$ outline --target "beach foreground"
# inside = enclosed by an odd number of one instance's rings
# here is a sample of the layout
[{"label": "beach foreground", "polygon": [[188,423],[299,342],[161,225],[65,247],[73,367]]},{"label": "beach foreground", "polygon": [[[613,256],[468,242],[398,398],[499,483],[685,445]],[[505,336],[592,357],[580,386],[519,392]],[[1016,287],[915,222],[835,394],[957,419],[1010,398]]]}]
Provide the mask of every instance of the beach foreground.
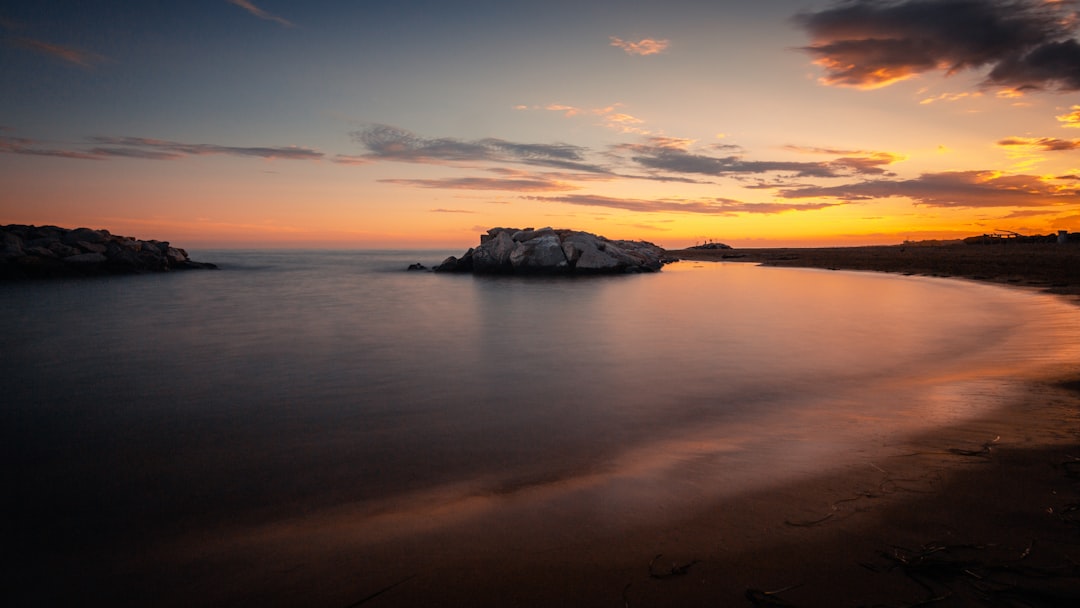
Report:
[{"label": "beach foreground", "polygon": [[[970,606],[975,605],[1070,606],[1080,599],[1080,360],[1037,378],[1017,378],[1019,400],[987,417],[966,421],[914,438],[898,438],[873,454],[853,454],[847,469],[709,505],[690,505],[677,525],[621,531],[604,546],[564,544],[547,552],[514,553],[477,543],[482,531],[463,532],[477,549],[470,559],[448,563],[418,563],[417,575],[372,599],[372,604],[412,606],[438,595],[444,605],[718,606]],[[879,271],[984,280],[1074,297],[1080,294],[1080,246],[1007,244],[986,246],[930,246],[797,249],[691,250],[671,252],[686,260],[751,262],[769,265]]]}]

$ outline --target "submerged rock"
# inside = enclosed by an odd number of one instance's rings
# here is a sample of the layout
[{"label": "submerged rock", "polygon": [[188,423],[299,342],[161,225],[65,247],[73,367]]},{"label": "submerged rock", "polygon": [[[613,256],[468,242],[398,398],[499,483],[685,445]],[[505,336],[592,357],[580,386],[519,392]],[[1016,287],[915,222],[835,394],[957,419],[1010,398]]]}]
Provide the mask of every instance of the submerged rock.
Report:
[{"label": "submerged rock", "polygon": [[478,274],[502,273],[507,274],[609,274],[659,271],[668,260],[664,249],[644,241],[611,240],[591,233],[546,227],[540,229],[494,228],[481,235],[480,245],[465,252],[460,259],[452,255],[433,269],[437,272],[470,272]]},{"label": "submerged rock", "polygon": [[108,231],[85,228],[68,229],[52,226],[9,225],[0,227],[0,279],[16,279],[156,272],[189,269],[217,269],[214,264],[194,262],[190,260],[186,251],[172,247],[166,242],[153,240],[145,241],[129,237],[113,235]]}]

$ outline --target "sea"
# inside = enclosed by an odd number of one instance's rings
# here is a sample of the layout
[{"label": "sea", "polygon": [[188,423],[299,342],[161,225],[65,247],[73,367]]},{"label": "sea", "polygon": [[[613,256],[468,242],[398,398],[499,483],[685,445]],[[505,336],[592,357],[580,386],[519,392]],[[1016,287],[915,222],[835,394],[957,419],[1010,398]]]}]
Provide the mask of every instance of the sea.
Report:
[{"label": "sea", "polygon": [[[600,535],[667,517],[684,505],[699,505],[848,464],[854,456],[906,436],[980,417],[1008,403],[1024,388],[1015,380],[1079,357],[1080,308],[1052,296],[972,282],[923,277],[686,261],[669,264],[659,273],[596,277],[473,276],[405,270],[415,261],[430,267],[455,251],[382,251],[192,250],[192,259],[216,263],[220,270],[0,284],[0,326],[2,446],[5,466],[5,552],[18,563],[3,574],[18,606],[97,600],[116,605],[166,605],[195,588],[199,604],[244,605],[249,591],[291,573],[285,545],[304,548],[303,568],[322,547],[360,547],[408,539],[468,520],[514,527],[514,512],[551,522],[588,522],[589,533]],[[258,553],[278,556],[273,569],[260,571]]]}]

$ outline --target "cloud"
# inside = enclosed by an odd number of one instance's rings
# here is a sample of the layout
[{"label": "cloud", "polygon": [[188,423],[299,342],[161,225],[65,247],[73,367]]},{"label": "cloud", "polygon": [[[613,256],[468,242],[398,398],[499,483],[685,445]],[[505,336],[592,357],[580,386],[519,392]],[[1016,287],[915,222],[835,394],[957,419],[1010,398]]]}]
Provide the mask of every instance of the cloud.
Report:
[{"label": "cloud", "polygon": [[225,155],[262,158],[268,159],[303,160],[320,160],[325,156],[322,152],[298,146],[268,147],[253,147],[225,146],[213,144],[192,144],[147,138],[98,136],[89,138],[90,142],[112,147],[99,147],[92,150],[93,154],[104,156],[115,156],[156,160],[175,160],[186,156]]},{"label": "cloud", "polygon": [[375,160],[392,160],[406,162],[441,164],[455,162],[475,162],[482,161],[508,163],[518,163],[567,169],[589,173],[609,173],[609,169],[584,162],[584,148],[567,144],[538,144],[516,143],[494,138],[475,140],[463,140],[452,138],[422,138],[406,130],[386,125],[377,125],[351,134],[354,140],[366,147],[370,153],[365,157]]},{"label": "cloud", "polygon": [[873,180],[838,186],[810,186],[781,190],[780,196],[790,199],[811,198],[830,198],[848,201],[863,201],[881,198],[906,197],[923,206],[953,208],[1027,207],[1043,207],[1080,202],[1080,187],[1058,185],[1038,176],[1026,175],[1007,175],[992,171],[953,171],[923,174],[917,178],[906,180]]},{"label": "cloud", "polygon": [[64,158],[84,160],[103,160],[103,157],[87,152],[75,150],[62,150],[42,148],[35,142],[29,139],[9,136],[0,136],[0,153]]},{"label": "cloud", "polygon": [[983,95],[979,92],[963,92],[959,93],[943,93],[936,96],[922,99],[919,103],[922,105],[928,105],[939,101],[950,102],[954,102],[971,97],[980,97]]},{"label": "cloud", "polygon": [[897,2],[878,0],[854,0],[824,10],[799,14],[793,20],[811,36],[812,43],[804,48],[825,71],[822,83],[876,89],[926,72],[941,71],[951,75],[964,70],[990,68],[983,85],[1022,90],[1056,88],[1067,91],[1080,90],[1080,47],[1073,38],[1077,22],[1069,2],[1034,0],[909,0]]},{"label": "cloud", "polygon": [[830,148],[806,147],[787,145],[783,149],[802,153],[832,155],[842,156],[831,161],[827,165],[840,170],[846,169],[853,173],[867,175],[895,175],[882,167],[906,160],[905,156],[888,152],[860,150],[850,150]]},{"label": "cloud", "polygon": [[553,181],[542,178],[497,178],[475,177],[462,177],[460,178],[413,179],[380,179],[379,182],[427,188],[432,188],[466,190],[492,190],[526,192],[542,192],[575,190],[579,187],[563,182]]},{"label": "cloud", "polygon": [[434,209],[430,209],[429,212],[434,213],[464,214],[474,214],[477,212],[469,210],[457,209],[436,208]]},{"label": "cloud", "polygon": [[371,164],[373,161],[369,158],[361,156],[347,155],[337,154],[330,160],[335,163],[346,165],[362,165]]},{"label": "cloud", "polygon": [[145,138],[100,136],[87,138],[87,142],[98,145],[86,150],[52,149],[30,139],[10,136],[0,136],[0,153],[57,157],[88,160],[105,160],[111,158],[131,158],[149,160],[177,160],[190,156],[223,155],[290,160],[319,160],[325,157],[323,153],[307,148],[294,146],[274,147],[253,147],[225,146],[213,144],[193,144]]},{"label": "cloud", "polygon": [[684,139],[674,144],[653,139],[644,144],[624,144],[615,148],[630,153],[632,161],[648,169],[669,172],[699,174],[714,176],[743,175],[777,172],[791,173],[796,177],[834,177],[851,174],[881,175],[886,173],[881,167],[903,159],[899,156],[887,153],[873,153],[868,156],[858,157],[854,156],[818,162],[784,161],[760,161],[746,160],[740,155],[715,156],[693,153],[683,147]]},{"label": "cloud", "polygon": [[98,63],[102,62],[105,58],[99,54],[79,49],[28,38],[16,38],[11,41],[13,45],[37,52],[83,68],[91,68]]},{"label": "cloud", "polygon": [[595,195],[570,195],[553,197],[526,197],[530,200],[596,207],[612,208],[642,213],[686,213],[727,216],[732,216],[742,213],[774,214],[789,211],[803,211],[816,210],[839,205],[845,203],[823,202],[800,204],[770,203],[746,203],[730,199],[720,198],[694,201],[660,200],[617,198]]},{"label": "cloud", "polygon": [[1071,106],[1071,111],[1065,114],[1055,117],[1059,122],[1064,123],[1060,126],[1067,128],[1080,128],[1080,105]]},{"label": "cloud", "polygon": [[1004,147],[1019,148],[1025,151],[1067,151],[1080,149],[1080,139],[1067,140],[1049,137],[1038,138],[1016,137],[1012,137],[998,141],[996,145]]},{"label": "cloud", "polygon": [[610,45],[621,49],[628,54],[643,56],[658,54],[663,52],[669,47],[670,43],[668,40],[661,40],[645,38],[637,42],[628,41],[612,36],[610,39]]},{"label": "cloud", "polygon": [[293,23],[279,16],[267,12],[261,9],[248,0],[225,0],[230,4],[240,7],[251,14],[261,19],[273,21],[285,27],[295,27]]},{"label": "cloud", "polygon": [[542,106],[535,106],[517,105],[514,109],[523,110],[542,110],[559,112],[569,119],[580,116],[599,116],[602,120],[601,125],[619,132],[646,135],[650,135],[649,131],[637,125],[645,124],[644,120],[626,113],[619,110],[624,104],[616,103],[605,107],[588,109],[564,104],[550,104]]}]

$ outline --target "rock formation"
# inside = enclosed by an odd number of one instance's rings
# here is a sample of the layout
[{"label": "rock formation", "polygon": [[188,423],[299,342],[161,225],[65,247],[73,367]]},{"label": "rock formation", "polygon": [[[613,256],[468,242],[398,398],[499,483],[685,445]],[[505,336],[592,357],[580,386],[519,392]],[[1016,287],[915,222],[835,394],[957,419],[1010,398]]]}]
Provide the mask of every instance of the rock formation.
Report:
[{"label": "rock formation", "polygon": [[608,274],[658,271],[667,260],[663,249],[651,243],[639,241],[611,240],[591,233],[545,227],[540,229],[493,228],[482,235],[480,245],[465,252],[461,258],[451,256],[433,269],[437,272],[470,272],[480,274]]},{"label": "rock formation", "polygon": [[214,269],[216,265],[191,261],[185,250],[172,247],[168,242],[152,240],[146,241],[111,234],[106,230],[95,230],[87,228],[68,229],[51,226],[8,225],[0,227],[0,279],[11,279],[156,272],[184,269]]}]

